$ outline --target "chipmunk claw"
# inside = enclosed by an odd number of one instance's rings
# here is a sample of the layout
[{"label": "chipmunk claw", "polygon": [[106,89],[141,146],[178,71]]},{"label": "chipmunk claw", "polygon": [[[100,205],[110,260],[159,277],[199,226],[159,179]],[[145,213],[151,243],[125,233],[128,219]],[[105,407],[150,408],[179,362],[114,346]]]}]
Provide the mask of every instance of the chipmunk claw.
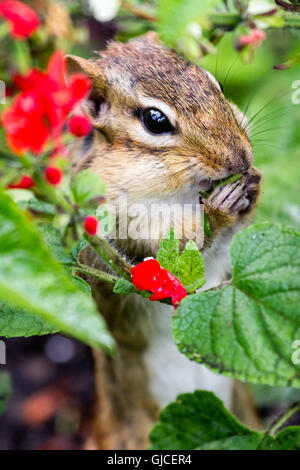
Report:
[{"label": "chipmunk claw", "polygon": [[221,214],[231,216],[235,214],[245,214],[251,211],[256,204],[260,190],[261,175],[259,171],[254,168],[252,168],[239,180],[233,183],[226,184],[226,185],[217,187],[215,190],[205,202],[205,207],[208,212],[215,212],[217,211]]}]

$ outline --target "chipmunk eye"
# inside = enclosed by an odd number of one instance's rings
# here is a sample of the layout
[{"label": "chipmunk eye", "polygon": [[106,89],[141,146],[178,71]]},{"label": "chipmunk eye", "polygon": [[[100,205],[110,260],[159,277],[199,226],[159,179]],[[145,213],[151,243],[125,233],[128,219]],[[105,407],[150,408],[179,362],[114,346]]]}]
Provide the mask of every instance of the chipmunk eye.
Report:
[{"label": "chipmunk eye", "polygon": [[174,129],[166,116],[159,110],[154,108],[152,109],[146,109],[141,111],[141,118],[142,122],[146,129],[153,133],[157,134],[166,133],[173,131]]}]

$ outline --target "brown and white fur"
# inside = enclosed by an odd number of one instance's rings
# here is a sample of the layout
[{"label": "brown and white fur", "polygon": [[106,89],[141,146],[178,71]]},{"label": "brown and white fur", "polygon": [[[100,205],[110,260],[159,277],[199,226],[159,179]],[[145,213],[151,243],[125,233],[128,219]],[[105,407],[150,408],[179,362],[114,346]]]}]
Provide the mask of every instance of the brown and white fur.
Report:
[{"label": "brown and white fur", "polygon": [[[70,149],[75,173],[85,168],[90,168],[107,182],[107,198],[116,206],[119,195],[126,195],[129,204],[142,203],[147,207],[154,203],[162,204],[175,202],[181,204],[199,203],[199,188],[202,182],[222,179],[238,173],[245,174],[240,181],[216,189],[210,197],[203,201],[210,221],[213,236],[204,240],[203,246],[199,246],[203,254],[207,281],[205,290],[217,285],[230,276],[229,245],[234,234],[247,224],[255,208],[259,192],[261,176],[252,166],[253,158],[251,143],[241,124],[243,116],[236,106],[227,101],[213,76],[162,45],[153,32],[124,44],[113,42],[91,62],[71,55],[67,60],[69,74],[81,71],[91,78],[93,87],[87,109],[93,124],[93,134]],[[99,448],[120,449],[139,449],[148,446],[148,432],[158,418],[159,411],[180,393],[200,389],[213,390],[229,407],[234,409],[232,381],[190,361],[176,350],[171,333],[171,308],[156,302],[150,302],[136,295],[124,297],[113,294],[110,286],[93,282],[93,294],[119,347],[118,355],[112,359],[97,351],[95,357],[97,374],[96,385],[98,398],[97,417],[97,444]],[[130,239],[115,241],[117,248],[134,262],[155,254],[160,240]],[[138,110],[151,107],[161,110],[173,125],[174,131],[168,134],[154,135],[148,132],[140,121]],[[181,241],[182,247],[194,234],[194,221],[185,219],[185,238]],[[95,265],[101,263],[92,250],[85,252],[85,262]],[[172,222],[177,229],[176,214]]]}]

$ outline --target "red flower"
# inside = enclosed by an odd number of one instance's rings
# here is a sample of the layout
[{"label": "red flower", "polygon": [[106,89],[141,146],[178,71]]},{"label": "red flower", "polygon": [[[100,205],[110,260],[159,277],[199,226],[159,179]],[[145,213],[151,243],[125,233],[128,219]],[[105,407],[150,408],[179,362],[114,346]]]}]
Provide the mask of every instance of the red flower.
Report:
[{"label": "red flower", "polygon": [[76,115],[71,118],[69,122],[69,129],[72,134],[78,137],[82,137],[87,135],[90,133],[91,129],[91,124],[89,119],[85,116]]},{"label": "red flower", "polygon": [[11,33],[14,38],[19,39],[24,39],[29,37],[37,28],[40,24],[40,20],[34,10],[22,2],[13,0],[4,0],[0,2],[0,15],[7,19],[11,26]]},{"label": "red flower", "polygon": [[243,45],[251,45],[249,44],[255,45],[259,45],[264,39],[265,41],[266,36],[265,32],[261,30],[257,29],[252,29],[249,35],[242,35],[240,38],[240,43]]},{"label": "red flower", "polygon": [[180,302],[187,294],[186,290],[180,281],[168,271],[160,266],[159,262],[153,259],[148,259],[139,264],[135,267],[131,269],[132,281],[137,289],[150,291],[154,294],[150,298],[152,301],[165,299],[167,298],[171,298],[172,305],[177,306]]},{"label": "red flower", "polygon": [[45,145],[49,135],[49,131],[43,120],[43,107],[37,94],[33,92],[23,92],[14,101],[11,107],[4,111],[2,117],[2,121],[6,134],[7,141],[12,150],[17,153],[21,153],[21,150],[30,150],[35,153],[39,153]]},{"label": "red flower", "polygon": [[[4,112],[2,116],[2,122],[6,132],[7,141],[12,149],[20,153],[24,151],[29,150],[35,153],[39,153],[44,149],[50,137],[54,140],[57,148],[60,146],[60,138],[63,131],[63,127],[70,112],[75,105],[88,94],[91,84],[89,79],[81,74],[76,74],[66,83],[64,78],[65,74],[65,68],[62,51],[57,51],[50,59],[47,72],[45,73],[36,70],[32,70],[27,76],[16,76],[15,82],[22,92],[14,101],[11,107]],[[31,106],[29,106],[28,99],[29,95],[31,98]],[[24,99],[26,105],[24,110]]]},{"label": "red flower", "polygon": [[28,175],[23,175],[21,179],[18,183],[13,184],[9,184],[8,188],[13,189],[28,189],[32,188],[35,184],[31,177]]},{"label": "red flower", "polygon": [[60,169],[55,167],[47,167],[45,171],[45,177],[49,184],[54,185],[54,186],[60,184],[62,180],[63,176],[63,175]]},{"label": "red flower", "polygon": [[92,216],[87,216],[84,222],[84,228],[88,234],[92,236],[96,235],[99,227],[99,222],[97,218]]}]

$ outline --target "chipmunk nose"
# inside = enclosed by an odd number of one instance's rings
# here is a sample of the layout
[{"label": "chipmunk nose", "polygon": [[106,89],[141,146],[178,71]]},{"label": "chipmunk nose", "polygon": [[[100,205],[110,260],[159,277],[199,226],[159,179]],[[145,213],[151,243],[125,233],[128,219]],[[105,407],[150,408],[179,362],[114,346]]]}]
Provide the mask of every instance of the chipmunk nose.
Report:
[{"label": "chipmunk nose", "polygon": [[252,167],[253,161],[253,156],[252,151],[244,148],[240,148],[235,150],[228,167],[228,170],[233,174],[244,173]]}]

